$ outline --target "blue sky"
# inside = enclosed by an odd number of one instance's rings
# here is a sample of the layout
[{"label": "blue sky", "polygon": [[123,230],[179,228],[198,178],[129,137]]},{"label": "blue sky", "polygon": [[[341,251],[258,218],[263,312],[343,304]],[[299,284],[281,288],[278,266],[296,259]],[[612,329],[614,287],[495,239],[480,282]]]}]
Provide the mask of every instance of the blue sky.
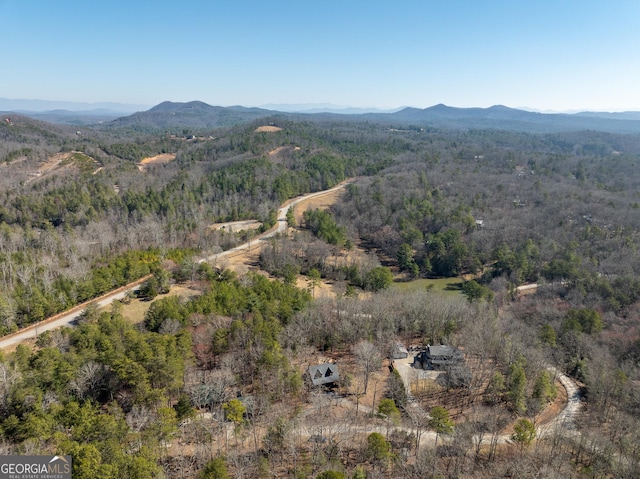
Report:
[{"label": "blue sky", "polygon": [[349,106],[390,108],[402,106],[426,107],[439,103],[461,107],[485,107],[496,104],[555,111],[596,110],[605,111],[640,110],[640,0],[538,0],[534,1],[428,0],[385,1],[239,0],[180,1],[0,0],[0,98],[93,102],[112,102],[154,105],[164,100],[179,101],[201,100],[213,105],[261,106],[265,104],[326,103]]}]

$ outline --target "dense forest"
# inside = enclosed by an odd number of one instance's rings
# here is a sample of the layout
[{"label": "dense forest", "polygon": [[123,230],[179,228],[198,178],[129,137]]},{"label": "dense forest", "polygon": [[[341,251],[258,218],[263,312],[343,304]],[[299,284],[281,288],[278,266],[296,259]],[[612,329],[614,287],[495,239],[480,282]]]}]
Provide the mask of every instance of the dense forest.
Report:
[{"label": "dense forest", "polygon": [[[640,268],[640,136],[595,132],[529,133],[490,129],[452,130],[368,122],[273,117],[222,129],[184,129],[159,133],[128,126],[70,129],[14,115],[0,123],[0,282],[0,332],[4,335],[148,275],[139,295],[149,304],[143,321],[134,325],[124,319],[121,302],[104,311],[89,305],[76,326],[40,335],[36,343],[4,354],[0,362],[0,427],[3,453],[51,453],[72,455],[75,477],[133,478],[158,477],[636,477],[639,460]],[[243,275],[198,260],[232,247],[275,225],[277,208],[287,199],[333,186],[347,179],[353,180],[332,208],[304,210],[300,223],[288,215],[289,233],[270,239],[260,252],[259,267],[272,278],[253,272]],[[440,383],[409,398],[399,376],[382,367],[395,340],[409,345],[452,344],[464,351],[468,366],[449,370]],[[562,396],[556,371],[577,382],[583,406],[571,434],[558,429],[536,440],[537,420]],[[329,387],[312,386],[305,368],[326,356],[345,366],[339,382]],[[262,229],[235,233],[210,228],[216,222],[259,219]],[[412,290],[401,286],[458,277],[459,292],[442,293],[426,286]],[[373,395],[367,420],[358,409],[372,376]],[[196,293],[193,297],[163,296],[173,284],[184,284]],[[332,416],[338,396],[357,406],[338,419]],[[332,282],[338,294],[316,298],[316,285]],[[435,434],[435,444],[420,442],[427,430]],[[520,294],[523,285],[533,288],[534,294]],[[297,288],[301,274],[308,288]]]}]

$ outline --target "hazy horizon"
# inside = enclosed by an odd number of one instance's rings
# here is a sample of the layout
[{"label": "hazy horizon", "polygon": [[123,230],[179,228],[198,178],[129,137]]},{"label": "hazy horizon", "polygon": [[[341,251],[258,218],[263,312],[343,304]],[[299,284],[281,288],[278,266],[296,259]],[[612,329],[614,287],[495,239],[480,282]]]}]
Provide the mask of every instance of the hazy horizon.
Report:
[{"label": "hazy horizon", "polygon": [[587,0],[579,3],[542,1],[524,4],[499,0],[479,3],[472,0],[441,2],[408,1],[397,4],[373,0],[363,5],[356,2],[298,2],[287,0],[273,4],[253,0],[181,3],[164,0],[153,2],[67,2],[0,0],[0,28],[5,39],[0,95],[9,98],[31,98],[94,103],[107,102],[154,105],[166,100],[181,102],[197,99],[212,105],[320,104],[325,103],[361,108],[391,109],[406,105],[422,109],[440,103],[458,107],[487,107],[498,104],[541,111],[617,111],[640,110],[640,64],[635,61],[640,35],[636,20],[640,17],[640,3]]},{"label": "hazy horizon", "polygon": [[[16,99],[0,97],[0,111],[8,111],[42,113],[58,111],[83,112],[105,110],[123,113],[132,113],[148,110],[161,103],[173,100],[164,100],[156,104],[150,105],[132,104],[113,102],[74,102],[54,100],[32,99]],[[423,109],[432,107],[443,103],[437,103],[423,107],[418,107],[411,105],[404,105],[393,108],[384,108],[372,106],[363,106],[340,105],[328,103],[281,103],[275,104],[271,103],[260,105],[217,105],[204,102],[212,106],[219,106],[223,107],[238,106],[250,108],[258,108],[286,112],[313,112],[328,111],[336,113],[363,113],[378,112],[385,113],[399,111],[405,108],[416,108]],[[636,110],[631,109],[621,110],[570,110],[564,111],[544,110],[528,107],[520,107],[500,104],[490,106],[504,106],[515,109],[539,113],[554,114],[570,114],[591,112],[596,113],[615,113],[640,112],[640,109]],[[487,108],[474,105],[462,106],[444,104],[448,107],[464,109],[469,108]],[[175,103],[184,103],[203,100],[189,100]]]}]

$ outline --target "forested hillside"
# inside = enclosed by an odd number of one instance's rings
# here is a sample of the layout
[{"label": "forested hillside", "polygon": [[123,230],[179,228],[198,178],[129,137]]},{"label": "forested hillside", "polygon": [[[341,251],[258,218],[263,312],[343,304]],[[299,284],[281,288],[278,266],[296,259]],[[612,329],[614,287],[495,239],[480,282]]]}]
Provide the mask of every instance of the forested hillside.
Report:
[{"label": "forested hillside", "polygon": [[[378,123],[271,117],[222,129],[192,124],[160,133],[130,124],[72,130],[13,115],[0,123],[0,332],[6,334],[152,273],[141,294],[149,300],[180,282],[198,293],[189,299],[172,296],[152,301],[142,324],[127,323],[117,302],[109,312],[89,307],[76,327],[41,336],[34,347],[21,346],[0,360],[0,416],[3,452],[72,454],[75,477],[378,477],[632,477],[639,464],[640,286],[640,137],[591,131],[539,134],[483,129],[451,130]],[[276,210],[284,201],[304,193],[326,189],[350,177],[354,180],[330,210],[307,210],[300,225],[289,215],[291,233],[272,239],[262,251],[259,266],[274,277],[253,273],[241,277],[197,259],[231,248],[257,233],[212,230],[214,222],[259,219],[263,231],[276,223]],[[399,378],[380,367],[396,339],[408,345],[453,344],[463,350],[470,366],[449,371],[437,395],[425,391],[414,399],[425,414],[417,415]],[[559,430],[535,443],[525,432],[559,396],[552,366],[582,385],[584,406],[571,435]],[[311,386],[305,369],[324,355],[345,366],[345,375],[329,390]],[[423,287],[413,292],[395,288],[412,281],[463,277],[462,293],[444,294]],[[331,403],[338,395],[354,406],[340,420],[332,417]],[[315,299],[314,285],[323,280],[335,284],[338,296]],[[370,401],[369,420],[358,411],[360,396]],[[435,444],[420,443],[420,433],[436,430]],[[373,395],[366,396],[369,374],[378,374]],[[300,273],[307,276],[307,291],[294,287]],[[498,447],[498,439],[507,435],[515,444]],[[521,285],[532,285],[533,294],[520,295]],[[478,434],[496,441],[478,442]]]},{"label": "forested hillside", "polygon": [[[192,141],[172,138],[140,138],[125,142],[98,134],[94,140],[89,134],[65,136],[56,132],[40,131],[29,121],[1,125],[8,142],[3,143],[4,201],[1,207],[4,302],[2,322],[6,331],[39,319],[103,292],[143,274],[148,268],[132,272],[137,266],[133,264],[117,274],[122,278],[96,278],[96,272],[118,261],[130,262],[132,251],[162,249],[153,261],[158,262],[173,248],[187,248],[212,253],[233,244],[236,239],[211,231],[209,226],[218,221],[257,219],[269,227],[275,220],[275,210],[286,198],[329,187],[370,167],[363,155],[347,155],[341,145],[310,137],[303,127],[293,125],[278,133],[254,133],[255,126],[229,131],[222,138]],[[71,164],[61,165],[40,175],[48,156],[57,151],[79,151],[96,161],[96,168],[86,171]],[[166,152],[176,153],[175,162],[139,167],[143,158]],[[39,135],[31,142],[29,134]],[[282,149],[270,155],[277,147]]]}]

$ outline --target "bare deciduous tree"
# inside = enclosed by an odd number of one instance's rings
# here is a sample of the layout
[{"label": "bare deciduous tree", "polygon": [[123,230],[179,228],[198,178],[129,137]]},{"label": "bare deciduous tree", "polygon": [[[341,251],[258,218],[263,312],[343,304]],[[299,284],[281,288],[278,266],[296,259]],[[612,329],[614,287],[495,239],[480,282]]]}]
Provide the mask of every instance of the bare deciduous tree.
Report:
[{"label": "bare deciduous tree", "polygon": [[366,394],[369,380],[371,373],[380,368],[381,360],[380,350],[371,342],[364,340],[356,344],[353,349],[353,353],[358,363],[363,370],[364,386],[364,394]]}]

